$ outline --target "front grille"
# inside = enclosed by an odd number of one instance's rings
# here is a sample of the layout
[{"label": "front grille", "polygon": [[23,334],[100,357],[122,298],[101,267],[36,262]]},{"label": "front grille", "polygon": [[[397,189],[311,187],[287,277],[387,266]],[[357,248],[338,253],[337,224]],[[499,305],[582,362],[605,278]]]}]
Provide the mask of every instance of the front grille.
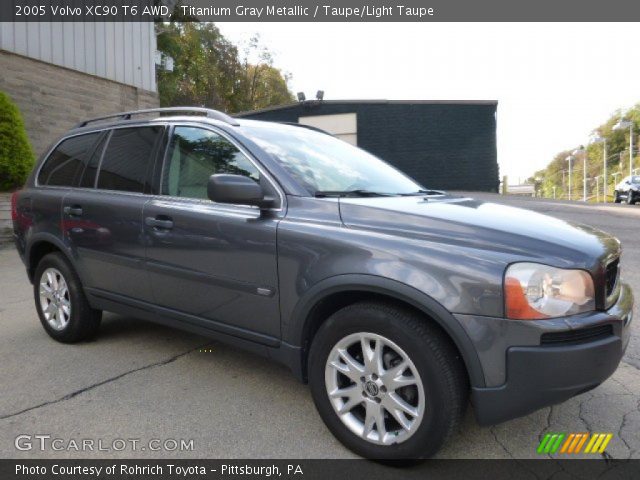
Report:
[{"label": "front grille", "polygon": [[605,278],[606,298],[609,298],[614,292],[617,285],[619,274],[619,259],[616,259],[607,265],[605,272]]},{"label": "front grille", "polygon": [[613,326],[610,324],[596,326],[569,331],[555,332],[548,332],[541,335],[541,345],[572,344],[583,343],[598,340],[613,335]]}]

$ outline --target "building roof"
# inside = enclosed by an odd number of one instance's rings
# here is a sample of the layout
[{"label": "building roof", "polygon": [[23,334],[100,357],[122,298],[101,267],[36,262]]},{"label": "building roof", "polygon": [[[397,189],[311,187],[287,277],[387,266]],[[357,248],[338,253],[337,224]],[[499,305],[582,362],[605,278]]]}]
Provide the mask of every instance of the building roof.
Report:
[{"label": "building roof", "polygon": [[323,104],[332,105],[358,105],[381,104],[405,104],[409,105],[418,104],[432,104],[436,105],[440,104],[451,105],[498,105],[498,100],[398,100],[376,99],[364,99],[326,100],[318,100],[310,99],[303,102],[295,102],[288,104],[263,108],[255,110],[241,112],[234,114],[234,116],[241,117],[245,115],[281,110],[303,106],[315,106]]}]

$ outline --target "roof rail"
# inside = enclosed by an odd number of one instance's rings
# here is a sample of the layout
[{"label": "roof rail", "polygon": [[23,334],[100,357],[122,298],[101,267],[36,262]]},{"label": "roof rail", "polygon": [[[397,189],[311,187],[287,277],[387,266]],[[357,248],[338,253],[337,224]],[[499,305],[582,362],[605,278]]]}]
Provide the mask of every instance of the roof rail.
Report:
[{"label": "roof rail", "polygon": [[134,115],[140,115],[152,113],[167,113],[171,112],[182,113],[201,114],[209,118],[221,121],[234,126],[239,126],[239,122],[235,119],[224,113],[216,110],[198,107],[166,107],[162,108],[147,109],[125,112],[116,113],[114,114],[85,120],[77,124],[74,128],[80,128],[86,126],[91,123],[109,119],[114,119],[129,120]]},{"label": "roof rail", "polygon": [[286,125],[294,126],[311,130],[331,136],[335,136],[334,135],[327,131],[317,127],[310,125],[298,123],[297,122],[281,121],[283,122],[276,122],[281,124]]}]

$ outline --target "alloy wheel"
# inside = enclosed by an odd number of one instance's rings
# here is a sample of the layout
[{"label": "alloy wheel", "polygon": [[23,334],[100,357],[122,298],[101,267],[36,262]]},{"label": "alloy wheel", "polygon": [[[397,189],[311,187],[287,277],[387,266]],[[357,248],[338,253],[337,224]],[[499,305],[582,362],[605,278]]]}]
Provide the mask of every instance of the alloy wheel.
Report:
[{"label": "alloy wheel", "polygon": [[328,397],[335,412],[341,420],[352,432],[368,442],[383,445],[390,445],[406,441],[417,431],[423,419],[425,411],[425,400],[423,383],[416,367],[405,351],[392,341],[380,335],[372,333],[361,332],[346,336],[334,346],[328,357],[325,368],[325,384]]},{"label": "alloy wheel", "polygon": [[52,328],[59,331],[63,330],[67,325],[71,317],[71,304],[69,288],[65,279],[58,269],[52,268],[47,268],[42,274],[39,285],[39,293],[41,310],[45,319]]}]

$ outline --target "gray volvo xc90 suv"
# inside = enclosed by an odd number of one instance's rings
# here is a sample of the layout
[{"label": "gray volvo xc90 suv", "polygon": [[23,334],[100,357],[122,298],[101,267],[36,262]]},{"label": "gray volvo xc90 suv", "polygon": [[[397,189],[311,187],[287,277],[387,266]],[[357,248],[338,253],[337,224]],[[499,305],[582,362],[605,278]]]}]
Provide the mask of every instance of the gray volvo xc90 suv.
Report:
[{"label": "gray volvo xc90 suv", "polygon": [[479,423],[490,424],[520,416],[596,387],[614,372],[628,343],[633,300],[630,288],[619,280],[620,243],[614,237],[585,225],[574,225],[535,213],[428,190],[377,158],[327,134],[306,127],[235,119],[214,110],[176,108],[124,113],[82,123],[62,137],[38,163],[24,188],[13,196],[14,239],[34,287],[36,309],[47,334],[64,343],[86,339],[97,332],[103,310],[139,317],[210,336],[285,363],[301,381],[308,381],[319,413],[334,435],[359,455],[378,459],[423,458],[433,455],[458,425],[470,397]]}]

